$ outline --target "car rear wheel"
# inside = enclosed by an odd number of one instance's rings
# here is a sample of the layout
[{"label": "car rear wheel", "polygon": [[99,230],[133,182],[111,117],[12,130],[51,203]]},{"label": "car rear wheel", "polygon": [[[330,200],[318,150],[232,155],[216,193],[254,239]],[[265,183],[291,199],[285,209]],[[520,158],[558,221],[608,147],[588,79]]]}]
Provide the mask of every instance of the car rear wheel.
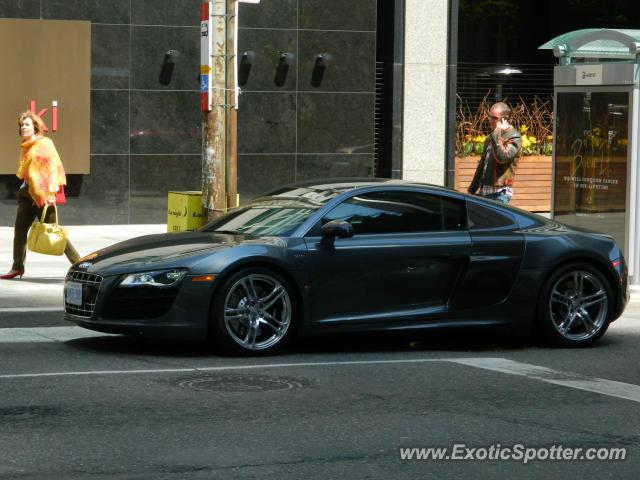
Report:
[{"label": "car rear wheel", "polygon": [[212,339],[217,346],[227,353],[251,355],[271,353],[284,345],[291,335],[293,329],[292,324],[295,305],[291,287],[287,281],[274,271],[262,268],[250,268],[237,272],[227,279],[215,298],[211,323]]},{"label": "car rear wheel", "polygon": [[561,346],[584,346],[591,345],[603,335],[608,327],[613,309],[613,295],[608,281],[600,271],[585,263],[580,262],[568,265],[554,272],[545,284],[538,305],[538,328],[544,339],[550,343]]}]

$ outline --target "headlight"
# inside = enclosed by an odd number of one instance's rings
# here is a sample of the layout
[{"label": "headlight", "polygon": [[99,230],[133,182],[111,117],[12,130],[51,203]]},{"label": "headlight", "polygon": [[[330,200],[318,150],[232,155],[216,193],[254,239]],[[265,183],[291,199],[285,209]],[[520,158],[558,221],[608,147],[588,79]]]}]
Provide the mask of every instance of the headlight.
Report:
[{"label": "headlight", "polygon": [[180,269],[175,269],[171,270],[154,271],[129,274],[120,282],[119,287],[136,287],[140,286],[163,287],[169,287],[177,285],[182,280],[186,273],[186,270]]}]

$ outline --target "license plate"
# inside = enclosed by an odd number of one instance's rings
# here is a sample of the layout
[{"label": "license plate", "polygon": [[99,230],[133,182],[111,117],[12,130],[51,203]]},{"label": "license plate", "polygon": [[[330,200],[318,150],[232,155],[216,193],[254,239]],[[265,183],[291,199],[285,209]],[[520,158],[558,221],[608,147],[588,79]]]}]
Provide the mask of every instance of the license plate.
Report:
[{"label": "license plate", "polygon": [[65,292],[65,302],[72,305],[81,306],[82,304],[82,284],[77,283],[73,282],[66,283]]}]

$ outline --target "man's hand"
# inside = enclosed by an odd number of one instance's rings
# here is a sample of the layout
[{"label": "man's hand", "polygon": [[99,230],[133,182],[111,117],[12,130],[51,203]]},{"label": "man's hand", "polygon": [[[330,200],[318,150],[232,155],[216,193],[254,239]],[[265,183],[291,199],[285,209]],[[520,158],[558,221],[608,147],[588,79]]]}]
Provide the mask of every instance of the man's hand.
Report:
[{"label": "man's hand", "polygon": [[497,130],[499,134],[501,131],[505,131],[512,127],[511,126],[505,118],[503,118],[497,123],[496,128],[496,132]]}]

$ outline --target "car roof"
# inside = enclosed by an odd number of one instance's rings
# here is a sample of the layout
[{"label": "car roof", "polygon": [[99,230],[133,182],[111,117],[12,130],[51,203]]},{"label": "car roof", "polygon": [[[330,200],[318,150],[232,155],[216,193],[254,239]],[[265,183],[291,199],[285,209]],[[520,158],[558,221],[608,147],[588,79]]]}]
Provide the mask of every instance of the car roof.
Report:
[{"label": "car roof", "polygon": [[374,186],[382,184],[388,185],[409,186],[413,185],[423,187],[431,187],[448,190],[446,187],[426,183],[409,181],[400,179],[379,178],[361,177],[317,179],[301,182],[297,182],[290,184],[291,186],[304,187],[312,187],[316,189],[329,189],[344,188],[350,186],[353,188],[358,188]]},{"label": "car roof", "polygon": [[327,194],[331,193],[336,194],[348,191],[364,189],[377,186],[390,186],[427,188],[444,192],[450,192],[461,193],[449,188],[437,185],[403,180],[399,179],[373,178],[364,178],[355,177],[351,178],[345,178],[317,179],[284,185],[266,193],[260,197],[276,196],[280,193],[287,191],[298,190],[304,190],[313,191],[319,194]]}]

